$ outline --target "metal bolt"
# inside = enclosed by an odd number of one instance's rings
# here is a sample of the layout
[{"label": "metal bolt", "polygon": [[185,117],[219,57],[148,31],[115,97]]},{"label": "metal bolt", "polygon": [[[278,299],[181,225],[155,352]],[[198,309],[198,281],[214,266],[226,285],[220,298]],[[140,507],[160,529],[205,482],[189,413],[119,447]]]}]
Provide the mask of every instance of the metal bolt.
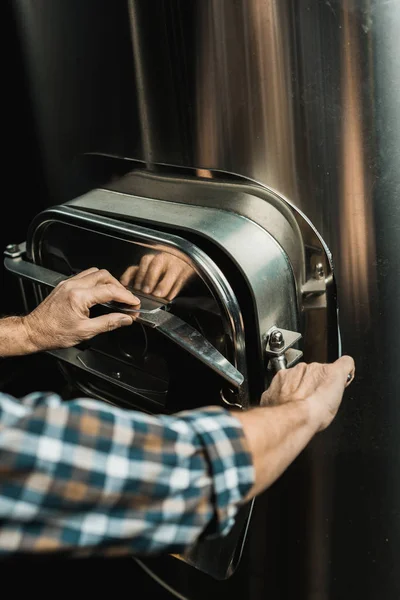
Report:
[{"label": "metal bolt", "polygon": [[114,378],[119,379],[121,379],[121,373],[119,372],[113,372],[112,374]]},{"label": "metal bolt", "polygon": [[15,253],[19,251],[20,249],[19,245],[17,244],[9,244],[8,246],[7,244],[6,250],[11,253]]},{"label": "metal bolt", "polygon": [[283,347],[284,347],[285,341],[282,332],[278,330],[275,330],[271,333],[269,343],[271,350],[277,350]]},{"label": "metal bolt", "polygon": [[273,371],[276,373],[280,370],[288,369],[287,368],[287,360],[284,354],[282,354],[271,359],[270,361],[270,365]]},{"label": "metal bolt", "polygon": [[315,265],[314,272],[314,278],[320,280],[318,279],[323,279],[325,274],[324,271],[324,267],[322,263],[318,263]]}]

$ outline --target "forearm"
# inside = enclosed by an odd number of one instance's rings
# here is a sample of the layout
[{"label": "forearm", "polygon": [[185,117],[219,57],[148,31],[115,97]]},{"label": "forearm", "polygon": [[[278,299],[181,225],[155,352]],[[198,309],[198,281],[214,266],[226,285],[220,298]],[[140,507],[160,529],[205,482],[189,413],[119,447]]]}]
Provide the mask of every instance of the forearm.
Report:
[{"label": "forearm", "polygon": [[25,323],[25,317],[13,317],[0,318],[0,356],[3,357],[15,356],[28,354],[37,351],[38,349],[30,338],[28,330]]},{"label": "forearm", "polygon": [[237,418],[241,421],[245,435],[252,457],[255,470],[255,482],[245,500],[248,500],[260,493],[274,482],[300,453],[318,430],[318,425],[312,417],[308,403],[304,401],[291,402],[278,406],[256,408],[247,412],[236,414]]},{"label": "forearm", "polygon": [[[194,543],[202,532],[221,534],[229,531],[236,513],[254,481],[254,473],[240,423],[225,410],[210,407],[173,416],[152,416],[107,406],[94,400],[61,401],[57,396],[34,395],[26,400],[18,401],[0,395],[0,423],[7,424],[0,438],[0,453],[3,470],[4,493],[0,492],[0,554],[46,551],[66,551],[76,555],[82,552],[106,552],[117,549],[123,553],[151,554],[157,552],[180,552]],[[18,497],[27,498],[27,503],[14,503]]]}]

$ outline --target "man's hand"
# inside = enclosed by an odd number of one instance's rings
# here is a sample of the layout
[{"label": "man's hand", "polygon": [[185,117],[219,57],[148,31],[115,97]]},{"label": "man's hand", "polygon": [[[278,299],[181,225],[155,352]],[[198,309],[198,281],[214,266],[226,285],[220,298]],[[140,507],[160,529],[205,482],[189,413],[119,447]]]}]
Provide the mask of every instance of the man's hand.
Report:
[{"label": "man's hand", "polygon": [[350,383],[354,377],[355,367],[353,359],[348,356],[343,356],[332,364],[310,363],[312,364],[301,363],[290,369],[279,371],[274,377],[268,390],[264,392],[261,398],[261,406],[275,406],[284,404],[288,402],[306,402],[309,408],[311,419],[317,423],[318,430],[323,430],[329,425],[335,416],[341,402],[344,390]]},{"label": "man's hand", "polygon": [[255,483],[247,498],[247,500],[257,495],[272,484],[286,469],[300,453],[318,431],[325,429],[331,422],[337,413],[345,389],[354,377],[355,369],[353,358],[344,356],[332,364],[302,363],[291,369],[279,371],[274,377],[268,390],[261,397],[261,407],[234,414],[241,421],[252,457],[255,470]]},{"label": "man's hand", "polygon": [[61,283],[54,289],[36,309],[21,319],[29,345],[28,351],[32,352],[58,348],[65,348],[73,346],[82,341],[87,340],[98,334],[124,326],[132,324],[133,318],[128,315],[120,313],[112,313],[90,319],[90,308],[97,304],[101,304],[114,301],[135,306],[139,305],[140,301],[106,270],[100,270],[94,267],[80,273]]},{"label": "man's hand", "polygon": [[136,290],[162,298],[172,300],[177,296],[194,272],[191,266],[181,259],[174,255],[166,252],[161,252],[157,254],[147,254],[142,257],[138,266],[132,266],[128,267],[121,277],[120,282],[126,286],[131,286]]}]

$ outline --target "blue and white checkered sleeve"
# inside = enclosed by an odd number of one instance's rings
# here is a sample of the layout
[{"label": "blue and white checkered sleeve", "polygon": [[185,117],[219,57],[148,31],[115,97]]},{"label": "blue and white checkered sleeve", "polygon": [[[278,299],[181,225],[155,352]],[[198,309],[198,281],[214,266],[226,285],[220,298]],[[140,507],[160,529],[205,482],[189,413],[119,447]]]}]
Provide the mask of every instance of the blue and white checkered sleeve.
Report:
[{"label": "blue and white checkered sleeve", "polygon": [[214,533],[224,535],[228,533],[234,522],[235,515],[254,482],[255,477],[254,468],[250,457],[241,423],[227,411],[217,407],[209,407],[200,411],[188,411],[179,415],[193,426],[200,439],[208,460],[213,488],[213,495],[215,499],[215,510],[217,518],[215,522],[215,532],[210,531],[211,536]]},{"label": "blue and white checkered sleeve", "polygon": [[111,552],[148,554],[156,552],[181,552],[193,543],[212,524],[216,523],[215,533],[225,533],[229,530],[235,513],[254,481],[253,468],[240,422],[222,408],[211,407],[170,416],[153,416],[135,411],[128,411],[93,400],[86,399],[64,402],[56,395],[33,395],[21,402],[0,393],[0,554],[60,551],[76,554],[106,553]]}]

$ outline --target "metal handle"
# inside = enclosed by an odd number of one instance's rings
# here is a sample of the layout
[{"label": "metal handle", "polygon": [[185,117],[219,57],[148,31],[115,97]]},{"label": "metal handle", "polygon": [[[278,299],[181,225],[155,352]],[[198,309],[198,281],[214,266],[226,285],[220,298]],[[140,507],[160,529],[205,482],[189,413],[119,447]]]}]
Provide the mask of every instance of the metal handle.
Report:
[{"label": "metal handle", "polygon": [[[244,380],[243,376],[208,340],[189,324],[178,317],[166,311],[164,305],[160,303],[156,308],[154,301],[150,310],[136,310],[136,321],[150,327],[155,328],[160,332],[214,371],[236,388],[240,387]],[[12,258],[8,252],[4,259],[5,268],[12,273],[23,279],[54,288],[57,284],[70,278],[70,277],[24,260],[21,255]],[[132,310],[124,310],[119,304],[103,304],[109,310],[120,312],[132,312]]]}]

